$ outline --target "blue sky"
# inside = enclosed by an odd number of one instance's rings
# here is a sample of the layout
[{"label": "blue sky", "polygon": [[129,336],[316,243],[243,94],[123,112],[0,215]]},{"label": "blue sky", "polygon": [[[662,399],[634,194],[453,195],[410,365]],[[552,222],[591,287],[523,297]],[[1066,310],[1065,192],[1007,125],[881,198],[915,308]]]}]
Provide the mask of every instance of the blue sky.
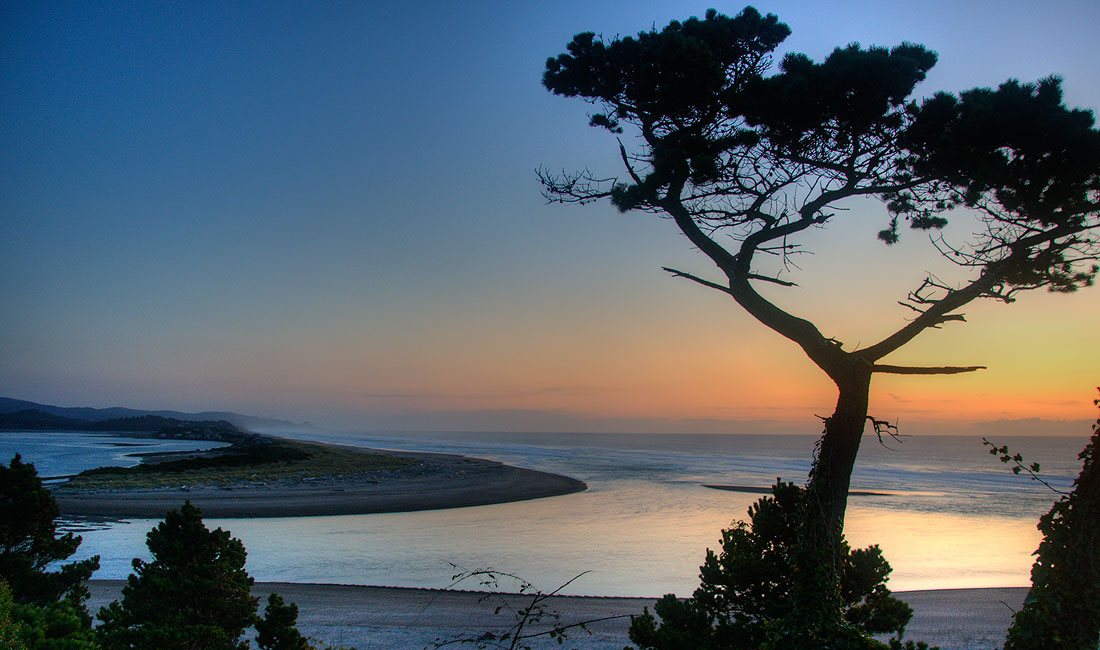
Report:
[{"label": "blue sky", "polygon": [[[362,428],[712,429],[722,422],[805,422],[835,399],[828,385],[798,352],[747,319],[722,297],[664,276],[662,264],[709,271],[667,222],[602,206],[545,206],[533,171],[539,166],[616,170],[615,144],[586,126],[586,105],[552,96],[539,85],[543,63],[580,31],[624,35],[704,12],[711,5],[688,2],[158,3],[7,2],[0,6],[0,289],[5,317],[0,320],[0,395],[70,405],[234,410]],[[837,45],[921,42],[941,54],[922,94],[1061,74],[1069,105],[1100,109],[1096,2],[1003,3],[991,14],[984,3],[800,2],[757,3],[793,28],[785,48],[820,58]],[[914,419],[1089,418],[1100,355],[1086,324],[1097,319],[1096,291],[1066,297],[1028,296],[1012,307],[981,306],[969,323],[913,350],[919,361],[990,364],[982,377],[882,381],[878,407]],[[820,235],[805,287],[789,300],[852,340],[892,329],[903,316],[894,303],[937,262],[920,239],[886,252],[872,241],[885,215],[875,206],[856,208],[865,219]],[[837,309],[837,295],[861,306]],[[732,15],[743,5],[712,5]]]}]

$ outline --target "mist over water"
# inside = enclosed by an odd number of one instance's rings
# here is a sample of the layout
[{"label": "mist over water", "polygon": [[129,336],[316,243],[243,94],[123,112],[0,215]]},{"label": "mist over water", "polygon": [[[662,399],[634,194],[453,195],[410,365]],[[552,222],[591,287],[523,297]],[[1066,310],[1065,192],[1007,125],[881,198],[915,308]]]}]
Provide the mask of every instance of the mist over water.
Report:
[{"label": "mist over water", "polygon": [[[708,547],[715,547],[722,528],[739,519],[760,495],[707,489],[702,484],[769,486],[777,477],[802,483],[810,465],[815,436],[432,433],[401,434],[298,435],[294,437],[374,447],[464,454],[576,477],[589,484],[586,492],[532,501],[436,511],[332,517],[208,520],[208,526],[227,528],[247,545],[249,571],[257,580],[429,587],[447,587],[458,570],[488,567],[523,575],[541,589],[552,589],[587,570],[566,592],[586,595],[655,596],[670,592],[687,595],[698,585],[698,569]],[[878,543],[894,569],[890,585],[895,590],[1027,585],[1032,553],[1041,539],[1034,526],[1058,496],[1037,482],[1013,474],[973,437],[921,436],[880,445],[873,435],[865,438],[851,489],[890,493],[886,496],[852,496],[845,531],[854,548]],[[101,555],[100,579],[127,576],[132,557],[147,557],[143,536],[157,521],[137,519],[84,530],[80,556]],[[1068,490],[1080,466],[1077,457],[1085,438],[1016,437],[1003,441],[1031,462],[1041,462],[1044,478],[1058,489]],[[0,452],[11,455],[7,434],[0,436]],[[29,450],[23,456],[39,462]]]}]

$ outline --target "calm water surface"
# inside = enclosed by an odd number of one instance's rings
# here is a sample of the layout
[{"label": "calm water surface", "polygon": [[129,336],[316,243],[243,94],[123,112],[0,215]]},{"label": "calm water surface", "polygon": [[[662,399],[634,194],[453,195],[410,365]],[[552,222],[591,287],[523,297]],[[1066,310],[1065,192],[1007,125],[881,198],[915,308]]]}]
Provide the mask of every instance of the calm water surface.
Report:
[{"label": "calm water surface", "polygon": [[[758,495],[711,490],[701,483],[769,486],[777,477],[802,482],[808,469],[815,436],[435,433],[413,434],[299,435],[295,437],[376,447],[459,453],[572,476],[588,482],[587,492],[526,502],[426,512],[329,517],[208,520],[209,527],[225,527],[244,542],[249,552],[248,569],[257,580],[429,587],[448,587],[456,568],[492,567],[522,575],[542,589],[551,589],[585,571],[566,593],[593,595],[652,596],[673,592],[686,596],[698,585],[698,568],[708,547],[715,547],[721,529],[742,516]],[[872,436],[864,442],[852,489],[891,492],[887,495],[850,498],[846,534],[853,547],[879,543],[894,569],[890,585],[894,590],[1027,585],[1032,553],[1041,539],[1034,525],[1057,497],[1044,486],[1009,472],[973,437],[921,436],[884,448]],[[101,555],[100,578],[121,578],[128,574],[132,557],[148,558],[143,537],[156,521],[134,520],[87,528],[74,524],[84,539],[79,555]],[[95,458],[116,438],[87,440],[76,434],[33,434],[39,446],[1,434],[0,450],[6,457],[16,450],[38,464],[43,475],[72,473],[57,463],[74,461],[82,444],[101,445],[91,452]],[[1057,488],[1067,491],[1080,466],[1076,456],[1087,440],[1083,438],[1006,438],[1004,443],[1043,465],[1043,475]],[[59,437],[53,447],[40,441],[47,435]],[[128,450],[111,446],[112,459]]]}]

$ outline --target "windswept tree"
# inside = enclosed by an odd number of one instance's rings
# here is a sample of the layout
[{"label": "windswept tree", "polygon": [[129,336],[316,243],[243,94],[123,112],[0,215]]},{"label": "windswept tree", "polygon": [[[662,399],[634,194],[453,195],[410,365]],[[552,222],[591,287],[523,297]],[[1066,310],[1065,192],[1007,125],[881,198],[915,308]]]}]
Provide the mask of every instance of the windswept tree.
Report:
[{"label": "windswept tree", "polygon": [[[919,103],[912,92],[936,61],[936,54],[917,44],[889,48],[846,46],[817,63],[804,55],[788,53],[774,70],[772,53],[790,32],[776,17],[747,8],[734,18],[715,13],[607,42],[588,32],[576,35],[564,53],[547,61],[543,82],[550,92],[594,104],[590,124],[616,135],[623,166],[619,175],[584,172],[560,175],[539,171],[548,200],[580,204],[608,198],[620,211],[643,210],[671,219],[694,247],[711,260],[718,274],[713,280],[674,269],[665,270],[727,295],[758,321],[798,345],[837,386],[837,405],[825,424],[806,489],[796,562],[799,578],[793,596],[809,626],[842,625],[838,576],[842,553],[842,531],[851,473],[867,423],[880,432],[885,423],[867,414],[871,379],[877,374],[941,375],[978,371],[978,365],[903,366],[885,359],[927,330],[965,320],[960,310],[980,298],[1012,302],[1020,291],[1043,288],[1064,293],[1091,284],[1096,273],[1098,210],[1100,203],[1100,140],[1091,112],[1064,108],[1058,79],[936,96]],[[903,300],[913,314],[882,340],[854,349],[758,291],[759,285],[793,286],[793,282],[769,273],[763,260],[786,259],[800,250],[799,237],[841,218],[843,203],[863,197],[881,200],[887,209],[879,238],[889,245],[899,240],[902,224],[930,233],[937,248],[963,269],[957,284],[925,276]],[[951,242],[939,233],[949,219],[973,224],[972,237]],[[837,310],[855,309],[858,295],[837,295]]]}]

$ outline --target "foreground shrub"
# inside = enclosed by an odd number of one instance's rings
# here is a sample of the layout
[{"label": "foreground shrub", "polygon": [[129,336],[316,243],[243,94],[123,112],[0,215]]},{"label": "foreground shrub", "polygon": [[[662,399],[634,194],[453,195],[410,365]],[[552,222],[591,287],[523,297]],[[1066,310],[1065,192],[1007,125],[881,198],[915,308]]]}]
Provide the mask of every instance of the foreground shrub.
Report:
[{"label": "foreground shrub", "polygon": [[59,510],[50,492],[42,484],[33,464],[24,462],[17,453],[6,467],[0,463],[0,579],[6,581],[14,603],[44,607],[63,597],[72,601],[81,612],[87,595],[85,583],[99,566],[98,556],[81,561],[60,565],[56,571],[47,571],[47,568],[73,556],[82,539],[70,533],[58,536],[56,529]]},{"label": "foreground shrub", "polygon": [[903,632],[913,613],[909,606],[893,597],[885,584],[891,569],[877,546],[852,551],[845,542],[842,549],[841,588],[844,622],[832,630],[808,630],[801,627],[792,603],[796,577],[793,556],[796,544],[803,490],[792,483],[776,482],[770,496],[761,499],[748,509],[749,522],[740,521],[722,532],[720,551],[709,550],[700,571],[701,584],[692,597],[681,601],[670,593],[655,604],[655,616],[647,610],[632,621],[629,638],[643,650],[754,650],[783,639],[784,644],[773,647],[855,648],[880,646],[867,635]]},{"label": "foreground shrub", "polygon": [[264,650],[310,650],[311,646],[295,627],[299,608],[273,593],[269,598],[264,617],[257,617],[258,600],[250,594],[254,582],[245,569],[246,550],[241,542],[222,529],[208,530],[202,520],[201,511],[187,502],[178,510],[168,512],[164,521],[147,534],[147,545],[153,557],[151,562],[133,559],[134,573],[129,576],[121,599],[101,609],[98,617],[103,623],[96,631],[104,650],[248,650],[250,643],[240,638],[246,629],[255,625],[259,649]]},{"label": "foreground shrub", "polygon": [[79,603],[66,599],[51,602],[42,606],[15,603],[7,583],[0,579],[0,650],[99,650],[94,633],[87,622],[87,614]]},{"label": "foreground shrub", "polygon": [[1078,457],[1083,460],[1083,466],[1071,492],[1053,505],[1049,512],[1041,517],[1038,526],[1043,535],[1031,573],[1032,584],[1022,609],[1015,613],[1006,639],[1005,650],[1096,650],[1100,645],[1100,418],[1094,426],[1091,440]]},{"label": "foreground shrub", "polygon": [[253,623],[258,601],[249,594],[253,581],[244,568],[246,553],[242,543],[223,530],[208,531],[201,519],[201,512],[188,502],[178,511],[170,511],[163,522],[147,534],[147,543],[153,557],[151,562],[133,559],[134,570],[122,591],[122,602],[115,601],[101,610],[98,616],[102,623],[98,630],[102,644],[108,649],[161,650],[202,648],[206,650],[245,650],[249,644],[238,640],[243,631]]}]

